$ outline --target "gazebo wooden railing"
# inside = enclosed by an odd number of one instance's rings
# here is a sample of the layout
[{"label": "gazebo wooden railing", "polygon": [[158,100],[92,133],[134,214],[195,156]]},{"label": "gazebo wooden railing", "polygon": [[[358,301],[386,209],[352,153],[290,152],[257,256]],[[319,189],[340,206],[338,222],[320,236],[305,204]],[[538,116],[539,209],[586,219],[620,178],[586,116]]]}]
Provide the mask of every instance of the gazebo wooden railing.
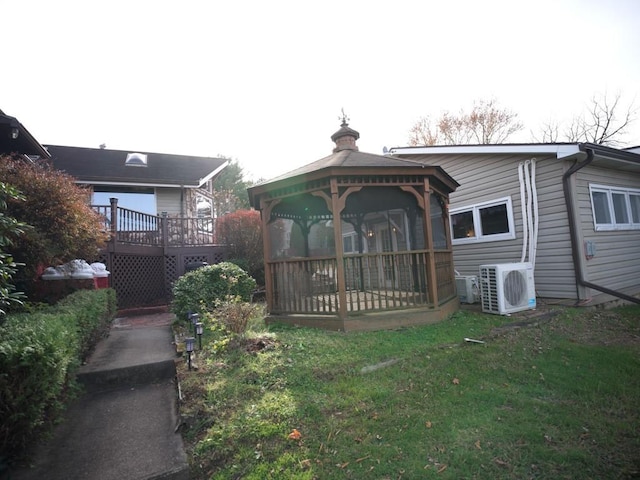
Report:
[{"label": "gazebo wooden railing", "polygon": [[[344,257],[344,266],[346,285],[346,311],[360,313],[421,307],[435,307],[449,300],[456,295],[452,267],[452,251],[435,251],[433,263],[427,250],[416,251],[349,255]],[[321,315],[338,313],[340,298],[336,277],[337,267],[337,257],[316,257],[303,259],[290,259],[266,262],[274,288],[269,292],[273,314],[288,313]],[[433,266],[435,270],[436,285],[429,285],[425,272]]]},{"label": "gazebo wooden railing", "polygon": [[214,219],[210,217],[173,217],[166,214],[160,215],[152,215],[117,206],[117,199],[112,199],[111,205],[92,205],[92,208],[100,214],[103,221],[104,229],[110,232],[112,239],[119,243],[125,244],[164,247],[198,246],[215,245],[214,238]]}]

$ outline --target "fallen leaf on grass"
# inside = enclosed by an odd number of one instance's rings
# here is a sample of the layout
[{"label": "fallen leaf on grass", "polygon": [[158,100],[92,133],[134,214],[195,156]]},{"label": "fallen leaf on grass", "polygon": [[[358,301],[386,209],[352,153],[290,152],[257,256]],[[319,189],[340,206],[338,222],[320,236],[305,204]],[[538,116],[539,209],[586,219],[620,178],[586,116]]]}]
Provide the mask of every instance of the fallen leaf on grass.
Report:
[{"label": "fallen leaf on grass", "polygon": [[298,440],[301,438],[301,434],[297,429],[293,429],[291,433],[288,436],[288,438],[294,440]]},{"label": "fallen leaf on grass", "polygon": [[301,467],[305,469],[311,468],[311,460],[309,459],[305,459],[300,462]]},{"label": "fallen leaf on grass", "polygon": [[495,463],[500,466],[507,467],[509,466],[508,462],[505,461],[498,458],[494,458],[494,463]]},{"label": "fallen leaf on grass", "polygon": [[458,385],[460,384],[460,380],[458,378],[454,378],[452,381],[452,382],[454,385]]},{"label": "fallen leaf on grass", "polygon": [[475,445],[476,448],[480,450],[481,450],[480,440],[477,440],[474,445]]},{"label": "fallen leaf on grass", "polygon": [[425,424],[426,428],[432,428],[432,423],[431,421],[427,421]]}]

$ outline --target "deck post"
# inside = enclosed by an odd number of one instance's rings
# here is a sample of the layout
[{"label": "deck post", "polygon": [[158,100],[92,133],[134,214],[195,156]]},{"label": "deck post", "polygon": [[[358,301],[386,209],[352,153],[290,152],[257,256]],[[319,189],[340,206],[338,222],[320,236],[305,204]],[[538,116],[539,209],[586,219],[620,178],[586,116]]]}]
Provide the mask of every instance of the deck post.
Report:
[{"label": "deck post", "polygon": [[117,235],[118,229],[118,198],[110,198],[110,226],[111,240],[113,247],[112,251],[115,252],[118,241]]},{"label": "deck post", "polygon": [[168,230],[168,212],[164,211],[161,214],[160,222],[161,222],[160,230],[161,238],[161,245],[166,249],[169,243],[168,238],[169,237]]}]

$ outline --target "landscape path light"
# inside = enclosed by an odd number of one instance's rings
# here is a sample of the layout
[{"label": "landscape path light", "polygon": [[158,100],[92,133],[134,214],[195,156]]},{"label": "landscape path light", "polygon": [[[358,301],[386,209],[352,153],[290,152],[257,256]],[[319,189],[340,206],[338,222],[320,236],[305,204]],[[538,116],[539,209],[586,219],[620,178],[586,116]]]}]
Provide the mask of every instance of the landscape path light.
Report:
[{"label": "landscape path light", "polygon": [[196,325],[196,333],[198,337],[199,349],[200,350],[202,350],[202,341],[203,327],[203,323],[201,322],[197,322]]},{"label": "landscape path light", "polygon": [[191,320],[193,324],[194,336],[194,338],[197,334],[197,323],[199,323],[199,314],[195,313],[191,315]]},{"label": "landscape path light", "polygon": [[193,337],[187,337],[185,340],[185,348],[187,352],[188,356],[188,370],[192,370],[192,354],[194,350],[195,344],[195,338]]}]

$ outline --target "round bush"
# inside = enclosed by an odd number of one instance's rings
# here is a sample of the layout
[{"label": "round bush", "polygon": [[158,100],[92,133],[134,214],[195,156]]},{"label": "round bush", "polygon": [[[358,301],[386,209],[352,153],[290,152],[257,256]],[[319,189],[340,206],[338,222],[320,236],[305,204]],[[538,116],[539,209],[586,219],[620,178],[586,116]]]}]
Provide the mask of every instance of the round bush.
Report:
[{"label": "round bush", "polygon": [[229,262],[223,262],[213,265],[201,267],[182,276],[175,283],[173,289],[173,295],[172,310],[179,319],[187,319],[187,312],[200,313],[213,310],[220,301],[224,301],[230,297],[237,297],[241,300],[247,302],[251,300],[251,296],[256,287],[256,281],[251,277],[241,267]]}]

